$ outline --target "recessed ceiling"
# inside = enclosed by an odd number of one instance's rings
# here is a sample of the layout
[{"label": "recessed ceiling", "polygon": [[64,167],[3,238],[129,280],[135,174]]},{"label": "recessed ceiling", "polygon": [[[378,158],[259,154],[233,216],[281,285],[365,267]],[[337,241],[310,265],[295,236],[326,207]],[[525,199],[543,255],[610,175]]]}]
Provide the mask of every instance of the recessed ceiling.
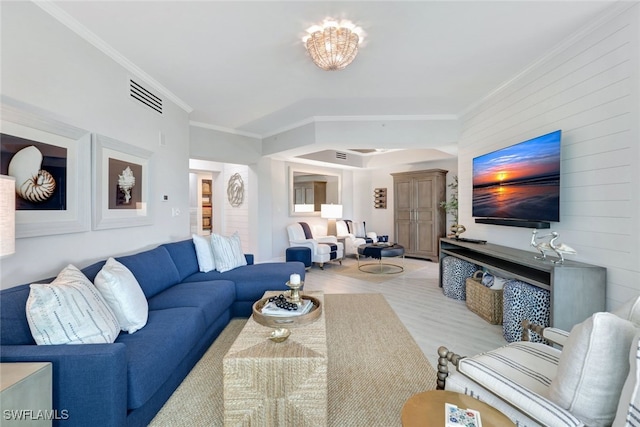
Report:
[{"label": "recessed ceiling", "polygon": [[[157,81],[163,88],[192,108],[190,119],[194,122],[267,137],[313,117],[457,115],[521,71],[583,26],[596,19],[613,2],[609,1],[561,1],[128,1],[53,1],[56,5]],[[317,68],[307,55],[301,40],[306,28],[326,17],[349,19],[365,31],[366,37],[357,57],[345,70],[328,72]],[[367,149],[372,145],[347,144],[358,149]]]}]

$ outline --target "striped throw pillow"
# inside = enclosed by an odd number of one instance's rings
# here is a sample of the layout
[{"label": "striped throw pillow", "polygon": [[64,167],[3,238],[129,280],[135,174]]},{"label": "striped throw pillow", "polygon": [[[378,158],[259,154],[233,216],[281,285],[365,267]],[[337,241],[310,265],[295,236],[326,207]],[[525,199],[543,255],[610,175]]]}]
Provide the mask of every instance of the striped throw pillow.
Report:
[{"label": "striped throw pillow", "polygon": [[214,261],[217,271],[221,272],[225,272],[247,264],[244,254],[242,250],[240,238],[238,232],[235,232],[232,236],[227,237],[216,234],[211,234],[211,243],[214,257]]}]

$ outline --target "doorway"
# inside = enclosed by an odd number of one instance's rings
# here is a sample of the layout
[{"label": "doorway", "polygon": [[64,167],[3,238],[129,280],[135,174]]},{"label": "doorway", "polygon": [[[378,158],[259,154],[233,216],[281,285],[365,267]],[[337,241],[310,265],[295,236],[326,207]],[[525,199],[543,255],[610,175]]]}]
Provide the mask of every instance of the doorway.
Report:
[{"label": "doorway", "polygon": [[214,174],[210,171],[196,171],[192,170],[189,174],[190,189],[189,206],[190,230],[192,234],[203,235],[208,235],[212,233],[214,229]]}]

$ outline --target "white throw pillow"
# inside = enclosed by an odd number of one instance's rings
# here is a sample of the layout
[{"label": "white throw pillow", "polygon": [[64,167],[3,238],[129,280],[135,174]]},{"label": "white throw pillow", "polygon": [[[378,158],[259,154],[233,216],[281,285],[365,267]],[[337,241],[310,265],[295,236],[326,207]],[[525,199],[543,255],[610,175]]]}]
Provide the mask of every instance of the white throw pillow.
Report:
[{"label": "white throw pillow", "polygon": [[601,312],[573,327],[561,354],[556,375],[549,388],[549,399],[569,411],[590,427],[610,426],[615,416],[619,398],[629,369],[628,361],[630,346],[636,331],[632,323],[611,313]]},{"label": "white throw pillow", "polygon": [[216,268],[219,272],[225,272],[241,266],[247,265],[246,259],[242,251],[240,238],[238,232],[235,232],[232,236],[227,237],[216,234],[211,234],[211,243],[213,251]]},{"label": "white throw pillow", "polygon": [[120,325],[121,330],[126,331],[131,334],[145,326],[148,319],[148,303],[144,294],[137,280],[128,268],[113,258],[110,257],[95,278],[94,283],[115,315]]},{"label": "white throw pillow", "polygon": [[215,269],[215,263],[211,243],[209,238],[193,234],[192,237],[196,252],[200,272],[207,272],[211,271]]},{"label": "white throw pillow", "polygon": [[26,305],[26,313],[29,326],[33,337],[38,345],[73,344],[104,343],[113,343],[117,337],[120,329],[117,319],[106,303],[98,290],[79,269],[71,264],[64,268],[51,284],[31,284],[29,296]]}]

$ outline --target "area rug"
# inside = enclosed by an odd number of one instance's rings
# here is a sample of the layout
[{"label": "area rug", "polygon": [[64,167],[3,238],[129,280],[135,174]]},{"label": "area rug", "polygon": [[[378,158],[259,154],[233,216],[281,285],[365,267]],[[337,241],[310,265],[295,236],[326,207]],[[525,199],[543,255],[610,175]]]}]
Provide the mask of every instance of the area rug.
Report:
[{"label": "area rug", "polygon": [[391,264],[404,267],[403,272],[395,273],[400,269],[382,265],[383,273],[379,274],[378,260],[372,259],[360,260],[360,265],[369,264],[364,268],[368,271],[373,271],[374,273],[359,270],[357,263],[343,263],[343,265],[331,264],[326,270],[336,274],[343,275],[348,277],[375,283],[381,283],[401,276],[423,267],[424,266],[408,260],[404,260],[401,258],[384,258],[383,263]]},{"label": "area rug", "polygon": [[[326,294],[324,307],[327,324],[327,341],[329,358],[328,371],[329,394],[328,399],[329,426],[342,427],[378,426],[383,427],[401,426],[400,414],[405,401],[413,394],[435,388],[436,372],[381,294]],[[221,334],[149,425],[153,427],[177,426],[223,426],[223,406],[222,359],[243,327],[246,319],[234,319]]]}]

